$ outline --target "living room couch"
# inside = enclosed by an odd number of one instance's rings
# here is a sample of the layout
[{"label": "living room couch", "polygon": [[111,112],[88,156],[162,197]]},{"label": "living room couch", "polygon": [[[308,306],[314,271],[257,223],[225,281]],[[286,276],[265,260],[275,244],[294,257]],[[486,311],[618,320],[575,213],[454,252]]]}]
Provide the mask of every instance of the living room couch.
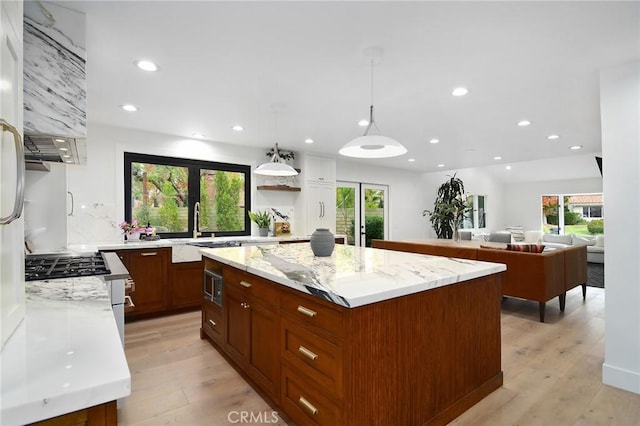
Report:
[{"label": "living room couch", "polygon": [[541,243],[547,247],[560,248],[565,248],[573,246],[582,245],[586,246],[587,250],[587,262],[592,263],[599,263],[604,264],[604,235],[590,236],[580,236],[572,234],[568,235],[542,234]]},{"label": "living room couch", "polygon": [[546,303],[555,297],[559,298],[560,311],[564,312],[566,291],[582,285],[583,300],[586,296],[587,266],[587,253],[585,245],[568,246],[538,253],[506,250],[507,244],[472,241],[453,242],[449,240],[398,241],[372,240],[372,247],[393,250],[425,254],[485,261],[505,264],[507,268],[502,280],[502,295],[532,300],[539,303],[539,320],[544,323]]}]

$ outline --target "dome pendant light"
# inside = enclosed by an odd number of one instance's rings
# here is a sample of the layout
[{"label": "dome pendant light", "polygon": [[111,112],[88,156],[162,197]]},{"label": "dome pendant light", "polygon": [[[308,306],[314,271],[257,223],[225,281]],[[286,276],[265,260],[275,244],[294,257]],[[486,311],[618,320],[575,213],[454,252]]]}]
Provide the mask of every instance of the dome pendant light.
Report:
[{"label": "dome pendant light", "polygon": [[[381,135],[374,119],[373,90],[373,71],[374,61],[381,58],[382,49],[378,48],[370,48],[365,50],[365,55],[371,57],[371,102],[369,119],[369,123],[363,135],[352,140],[342,147],[339,151],[340,155],[359,158],[385,158],[399,156],[404,154],[408,151],[404,146],[394,139]],[[375,133],[369,134],[372,128],[375,129]]]},{"label": "dome pendant light", "polygon": [[[254,173],[259,175],[274,176],[294,176],[298,174],[298,173],[294,168],[283,162],[280,157],[279,152],[278,143],[276,142],[274,148],[274,153],[270,161],[261,165],[257,167]],[[277,111],[276,113],[275,124],[276,139],[277,141]]]}]

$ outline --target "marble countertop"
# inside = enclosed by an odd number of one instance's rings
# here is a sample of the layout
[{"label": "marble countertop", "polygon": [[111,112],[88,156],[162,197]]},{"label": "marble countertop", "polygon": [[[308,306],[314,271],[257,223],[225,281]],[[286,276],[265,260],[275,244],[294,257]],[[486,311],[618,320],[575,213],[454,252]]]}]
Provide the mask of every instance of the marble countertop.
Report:
[{"label": "marble countertop", "polygon": [[450,258],[337,244],[331,257],[315,257],[308,243],[285,245],[273,245],[203,249],[199,252],[204,256],[295,289],[333,302],[346,307],[355,307],[390,299],[505,271],[507,266],[502,264],[463,259]]},{"label": "marble countertop", "polygon": [[16,425],[34,422],[118,399],[129,395],[131,390],[131,377],[112,311],[104,280],[97,277],[84,277],[26,282],[26,316],[0,353],[0,425]]},{"label": "marble countertop", "polygon": [[[69,246],[69,250],[73,252],[81,253],[112,250],[135,249],[147,249],[172,247],[172,263],[190,262],[202,260],[199,251],[202,247],[191,245],[193,243],[198,243],[217,242],[221,243],[228,242],[240,242],[248,245],[277,244],[283,242],[302,241],[311,239],[309,235],[289,235],[287,236],[270,237],[248,236],[212,237],[190,238],[175,238],[161,239],[153,241],[145,241],[141,240],[122,242],[99,242],[87,244],[78,244]],[[347,238],[343,235],[336,235],[337,238]]]}]

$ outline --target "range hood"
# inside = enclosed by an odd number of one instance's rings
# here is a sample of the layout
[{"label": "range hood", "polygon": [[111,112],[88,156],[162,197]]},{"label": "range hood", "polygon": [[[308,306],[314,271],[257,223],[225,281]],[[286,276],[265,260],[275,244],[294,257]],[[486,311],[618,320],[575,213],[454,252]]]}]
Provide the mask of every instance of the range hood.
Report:
[{"label": "range hood", "polygon": [[80,164],[86,164],[86,70],[85,29],[86,19],[84,14],[50,2],[40,1],[24,2],[24,65],[23,69],[24,81],[24,126],[25,158],[29,169],[34,163],[53,162]]}]

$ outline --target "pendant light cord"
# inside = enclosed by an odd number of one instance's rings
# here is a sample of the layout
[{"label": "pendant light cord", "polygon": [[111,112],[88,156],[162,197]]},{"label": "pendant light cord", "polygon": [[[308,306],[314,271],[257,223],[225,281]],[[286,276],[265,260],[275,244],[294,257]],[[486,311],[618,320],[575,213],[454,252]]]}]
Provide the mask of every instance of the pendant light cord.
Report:
[{"label": "pendant light cord", "polygon": [[371,70],[370,72],[371,76],[370,83],[371,95],[370,116],[369,123],[365,130],[363,136],[367,136],[371,128],[374,126],[378,134],[380,132],[375,123],[374,118],[374,74],[373,70],[374,64],[374,57],[371,60]]}]

